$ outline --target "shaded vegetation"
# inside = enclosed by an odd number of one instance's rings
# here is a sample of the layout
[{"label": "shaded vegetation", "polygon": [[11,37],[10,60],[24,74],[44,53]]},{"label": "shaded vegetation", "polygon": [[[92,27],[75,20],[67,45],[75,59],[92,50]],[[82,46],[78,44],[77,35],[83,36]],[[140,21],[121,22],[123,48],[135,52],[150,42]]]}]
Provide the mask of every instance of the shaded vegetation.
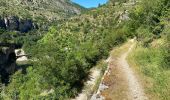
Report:
[{"label": "shaded vegetation", "polygon": [[[169,49],[170,45],[169,37],[170,33],[169,28],[169,19],[168,21],[170,14],[169,12],[170,8],[170,4],[169,0],[142,0],[135,8],[131,13],[130,16],[131,16],[130,27],[128,28],[134,28],[133,32],[136,34],[138,42],[137,46],[133,53],[131,54],[129,59],[131,59],[130,61],[138,65],[140,71],[141,71],[145,77],[148,77],[143,80],[149,84],[147,85],[146,86],[146,91],[149,96],[150,99],[160,100],[169,100],[170,98],[169,94],[170,92],[170,86],[169,82],[170,72],[169,67],[170,69],[170,53]],[[150,87],[149,83],[154,85]]]}]

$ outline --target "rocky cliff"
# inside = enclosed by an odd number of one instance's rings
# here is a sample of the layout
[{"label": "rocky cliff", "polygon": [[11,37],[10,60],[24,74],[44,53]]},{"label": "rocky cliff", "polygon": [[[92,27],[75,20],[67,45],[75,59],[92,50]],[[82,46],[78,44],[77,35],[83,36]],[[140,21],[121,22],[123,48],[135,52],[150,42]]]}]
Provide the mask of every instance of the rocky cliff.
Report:
[{"label": "rocky cliff", "polygon": [[0,18],[0,28],[9,30],[14,31],[20,31],[21,33],[25,33],[33,29],[37,29],[39,27],[34,23],[33,22],[33,21],[29,19],[20,19],[19,17],[15,16],[10,16],[8,17],[4,17]]},{"label": "rocky cliff", "polygon": [[2,83],[8,83],[9,79],[9,75],[13,74],[16,68],[16,59],[15,50],[15,46],[13,45],[3,45],[5,44],[1,45],[0,43],[0,74]]}]

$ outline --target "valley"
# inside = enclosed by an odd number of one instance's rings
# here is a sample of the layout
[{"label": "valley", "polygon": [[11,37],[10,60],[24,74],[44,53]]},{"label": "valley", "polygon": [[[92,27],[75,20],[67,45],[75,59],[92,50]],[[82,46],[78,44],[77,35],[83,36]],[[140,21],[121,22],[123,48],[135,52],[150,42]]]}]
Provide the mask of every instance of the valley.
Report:
[{"label": "valley", "polygon": [[170,14],[170,4],[169,0],[110,0],[106,3],[95,8],[86,8],[69,0],[0,0],[0,100],[71,100],[152,100],[169,100],[170,87],[170,75],[169,71],[170,65]]}]

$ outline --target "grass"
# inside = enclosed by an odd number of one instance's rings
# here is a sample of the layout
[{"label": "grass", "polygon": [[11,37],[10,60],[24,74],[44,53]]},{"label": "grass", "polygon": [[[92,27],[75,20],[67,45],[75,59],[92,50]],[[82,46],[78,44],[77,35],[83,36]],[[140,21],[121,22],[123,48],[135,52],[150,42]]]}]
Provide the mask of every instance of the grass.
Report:
[{"label": "grass", "polygon": [[[161,52],[161,47],[157,47],[153,46],[154,47],[145,48],[141,46],[137,46],[137,47],[133,49],[133,51],[129,54],[128,59],[130,65],[138,72],[144,87],[145,91],[145,92],[148,96],[149,100],[170,100],[170,70],[168,69],[164,69],[161,64],[161,62],[163,58],[162,51]],[[160,40],[157,42],[162,43]]]},{"label": "grass", "polygon": [[129,41],[121,45],[114,48],[113,49],[111,52],[111,57],[113,58],[114,57],[115,58],[120,57],[123,52],[126,52],[131,44],[131,41]]}]

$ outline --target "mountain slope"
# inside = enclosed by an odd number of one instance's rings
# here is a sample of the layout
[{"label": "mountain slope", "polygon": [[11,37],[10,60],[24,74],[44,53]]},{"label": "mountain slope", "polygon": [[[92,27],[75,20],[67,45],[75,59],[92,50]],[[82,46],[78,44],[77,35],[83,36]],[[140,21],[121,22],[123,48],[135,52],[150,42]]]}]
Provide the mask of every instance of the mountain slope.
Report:
[{"label": "mountain slope", "polygon": [[[107,56],[110,49],[114,46],[125,41],[127,37],[121,37],[125,34],[115,30],[117,21],[118,14],[116,14],[114,8],[118,7],[115,7],[111,3],[107,5],[103,6],[102,5],[99,9],[95,9],[79,16],[73,18],[56,26],[51,27],[49,30],[40,40],[36,41],[34,37],[33,37],[32,41],[30,37],[26,41],[28,42],[24,44],[24,49],[26,53],[31,55],[30,59],[33,59],[30,67],[28,67],[26,71],[27,72],[24,76],[19,70],[13,75],[12,75],[10,84],[4,89],[6,90],[2,98],[5,99],[12,99],[16,97],[20,100],[31,99],[46,99],[63,100],[67,100],[67,98],[71,98],[75,96],[81,89],[83,82],[88,75],[90,69],[96,64],[98,60]],[[15,94],[16,92],[20,92],[15,97],[11,94]],[[16,87],[20,89],[15,92]],[[22,82],[18,82],[20,78]]]},{"label": "mountain slope", "polygon": [[25,17],[38,18],[36,19],[40,18],[49,19],[47,20],[57,19],[66,18],[73,15],[80,14],[81,12],[84,8],[74,3],[69,0],[9,0],[0,0],[1,4],[0,5],[0,15],[17,15],[23,17]]},{"label": "mountain slope", "polygon": [[[36,35],[41,34],[43,34],[43,31],[47,31],[49,29],[48,28],[52,22],[68,18],[72,16],[80,14],[81,12],[85,10],[85,9],[77,4],[74,3],[69,0],[9,0],[0,0],[0,29],[3,29],[1,30],[0,31],[0,41],[3,42],[1,41],[16,40],[13,38],[20,38],[21,33],[19,35],[18,32],[25,33],[29,32],[30,34],[30,31],[35,30],[34,32],[33,32],[35,36],[34,37],[39,37]],[[17,33],[15,32],[14,32],[15,34],[17,36],[13,36],[13,35],[14,34],[10,33],[14,31],[17,31]],[[31,37],[33,37],[33,33],[32,35],[31,33]],[[23,41],[19,39],[20,40],[16,39],[19,41]],[[55,24],[59,24],[59,22],[58,22]],[[36,32],[40,31],[39,32],[39,33]]]},{"label": "mountain slope", "polygon": [[[37,33],[34,37],[31,33],[31,36],[23,39],[24,43],[24,49],[28,55],[30,53],[30,61],[26,69],[22,69],[16,72],[10,76],[10,83],[5,87],[0,87],[1,94],[0,99],[5,100],[15,100],[13,99],[24,100],[30,99],[65,100],[74,97],[81,91],[82,86],[84,82],[87,78],[89,71],[99,60],[108,57],[108,51],[114,47],[126,41],[127,38],[136,36],[138,41],[143,43],[137,45],[145,48],[149,48],[150,44],[149,42],[162,36],[158,35],[164,33],[160,32],[166,29],[161,26],[166,24],[161,20],[169,18],[164,13],[169,11],[168,8],[169,6],[164,5],[170,0],[142,0],[141,5],[143,6],[137,5],[141,2],[134,3],[129,2],[125,3],[126,0],[120,0],[120,2],[113,2],[116,0],[111,0],[107,4],[96,9],[93,9],[79,16],[70,18],[70,19],[60,24],[53,22],[54,26],[49,29],[47,33],[43,35],[39,32],[41,38],[37,38]],[[20,8],[28,7],[25,12],[31,14],[31,12],[36,12],[36,14],[42,11],[41,18],[46,18],[51,19],[48,15],[53,17],[53,13],[49,13],[45,5],[48,3],[43,0],[42,2],[33,3],[29,4],[25,3],[18,3],[24,7],[14,6]],[[168,61],[169,55],[168,47],[163,48],[166,50],[160,54],[164,56],[161,59],[161,63],[153,63],[159,65],[163,63],[167,66],[169,66],[169,59]],[[148,59],[147,63],[150,63],[152,60],[147,55],[142,52],[142,56],[137,57],[139,58],[144,57]],[[158,90],[162,93],[167,97],[166,93],[170,93],[170,92],[164,93],[164,90]],[[161,79],[157,81],[159,88],[159,82],[163,83]],[[153,75],[149,70],[145,73]],[[12,12],[12,8],[9,9],[5,11],[9,11],[7,12]],[[163,88],[166,88],[167,84],[163,84]],[[40,19],[40,17],[32,17],[35,19]],[[164,35],[169,33],[169,31],[165,31]],[[32,5],[35,7],[32,8],[28,5]],[[44,20],[41,22],[47,24]],[[155,78],[161,74],[158,73]],[[53,10],[50,6],[48,9]],[[16,14],[21,15],[20,13],[16,12]],[[148,70],[145,67],[144,71]],[[156,11],[161,11],[161,15],[159,12]],[[14,4],[11,4],[11,8]],[[159,60],[158,58],[153,60]],[[147,68],[151,68],[148,65]],[[37,5],[39,3],[42,5]],[[162,2],[160,6],[160,2]]]}]

